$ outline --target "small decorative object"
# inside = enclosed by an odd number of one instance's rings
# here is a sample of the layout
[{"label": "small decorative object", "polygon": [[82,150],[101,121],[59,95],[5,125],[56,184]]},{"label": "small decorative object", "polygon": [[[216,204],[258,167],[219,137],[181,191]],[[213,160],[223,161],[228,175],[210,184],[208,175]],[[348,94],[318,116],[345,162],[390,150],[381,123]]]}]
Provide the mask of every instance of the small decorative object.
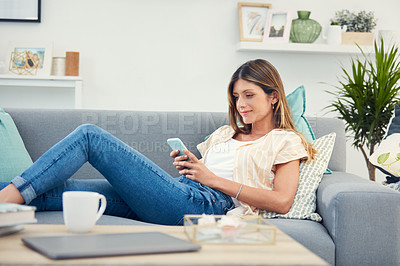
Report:
[{"label": "small decorative object", "polygon": [[311,11],[297,11],[298,18],[293,20],[292,22],[290,34],[290,41],[297,43],[313,43],[319,36],[321,32],[322,27],[318,22],[309,18]]},{"label": "small decorative object", "polygon": [[198,229],[200,230],[199,233],[206,235],[212,235],[217,234],[219,233],[218,229],[209,225],[213,225],[216,224],[216,220],[214,216],[215,215],[210,215],[202,214],[202,215],[198,220],[198,225],[204,228]]},{"label": "small decorative object", "polygon": [[18,51],[16,52],[12,52],[11,54],[9,67],[9,71],[16,74],[21,75],[36,75],[37,71],[38,68],[40,64],[40,60],[37,55],[33,56],[32,52],[22,51]]},{"label": "small decorative object", "polygon": [[359,11],[359,13],[351,12],[348,10],[342,10],[336,12],[334,19],[330,19],[332,23],[336,23],[341,26],[347,25],[347,32],[342,33],[342,44],[348,45],[352,45],[356,44],[361,45],[373,45],[374,34],[371,32],[376,26],[376,21],[377,21],[374,17],[374,12]]},{"label": "small decorative object", "polygon": [[246,224],[240,220],[240,218],[236,216],[222,216],[220,220],[218,222],[218,226],[221,230],[221,236],[222,238],[230,241],[234,241],[239,233],[239,232]]},{"label": "small decorative object", "polygon": [[356,45],[354,44],[370,46],[373,45],[374,34],[373,33],[365,32],[346,32],[342,33],[342,44],[345,45]]},{"label": "small decorative object", "polygon": [[65,74],[65,65],[66,67],[65,61],[66,63],[66,58],[64,57],[53,57],[52,62],[52,68],[51,75],[60,76],[64,76]]},{"label": "small decorative object", "polygon": [[270,10],[267,15],[267,20],[263,42],[289,42],[290,31],[292,19],[292,12],[289,10]]},{"label": "small decorative object", "polygon": [[342,33],[347,31],[347,26],[341,26],[336,24],[332,24],[328,27],[327,31],[327,35],[323,35],[323,39],[327,41],[327,44],[332,45],[341,45],[342,41]]},{"label": "small decorative object", "polygon": [[238,10],[240,30],[240,41],[257,41],[261,42],[263,40],[264,30],[265,25],[268,11],[272,8],[271,4],[255,3],[244,3],[240,2],[238,5]]},{"label": "small decorative object", "polygon": [[266,220],[259,216],[247,216],[240,218],[235,216],[217,215],[184,215],[184,222],[185,232],[192,242],[202,244],[251,244],[255,245],[274,244],[276,235],[276,228]]},{"label": "small decorative object", "polygon": [[386,133],[386,129],[392,117],[396,105],[400,100],[399,91],[400,93],[400,65],[399,50],[395,43],[387,47],[382,39],[374,41],[374,55],[370,56],[361,49],[363,58],[353,58],[351,64],[350,70],[342,69],[344,73],[342,81],[340,80],[336,91],[330,92],[335,99],[327,108],[331,111],[335,111],[339,113],[339,118],[344,120],[345,124],[346,132],[351,133],[354,139],[352,145],[361,151],[365,160],[368,169],[370,181],[375,181],[375,166],[369,161],[369,157],[373,154],[377,146],[383,139]]},{"label": "small decorative object", "polygon": [[79,76],[79,52],[66,52],[66,58],[65,75],[68,76]]},{"label": "small decorative object", "polygon": [[334,19],[331,19],[331,23],[335,23],[341,26],[347,25],[347,32],[371,32],[376,26],[376,21],[377,21],[374,17],[374,12],[361,11],[357,14],[344,9],[335,13]]},{"label": "small decorative object", "polygon": [[32,75],[49,76],[51,72],[52,50],[52,44],[50,43],[39,44],[21,43],[9,43],[9,56],[10,54],[8,71],[11,73],[21,75]]},{"label": "small decorative object", "polygon": [[201,218],[198,219],[198,225],[208,225],[216,223],[216,219],[215,219],[214,215],[210,215],[202,214]]}]

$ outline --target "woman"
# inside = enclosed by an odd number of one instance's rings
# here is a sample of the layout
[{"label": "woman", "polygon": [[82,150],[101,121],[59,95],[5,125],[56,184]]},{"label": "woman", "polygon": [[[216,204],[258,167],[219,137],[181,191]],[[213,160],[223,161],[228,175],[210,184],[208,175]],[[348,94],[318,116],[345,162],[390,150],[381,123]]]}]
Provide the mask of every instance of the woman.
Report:
[{"label": "woman", "polygon": [[[292,204],[298,185],[300,160],[312,160],[316,152],[300,133],[295,130],[280,77],[276,69],[266,60],[254,60],[243,64],[233,75],[228,88],[230,126],[224,126],[218,129],[204,142],[197,146],[203,158],[199,160],[189,150],[184,150],[185,155],[177,156],[178,150],[171,151],[174,164],[182,176],[178,178],[172,177],[138,152],[98,127],[91,125],[81,126],[45,153],[26,171],[12,180],[10,184],[1,184],[0,202],[24,203],[37,206],[37,210],[62,210],[61,196],[64,191],[73,190],[86,190],[99,192],[107,197],[106,214],[130,218],[147,222],[172,225],[182,225],[184,214],[224,214],[229,213],[243,215],[258,214],[260,209],[284,213],[288,212]],[[69,178],[88,160],[107,180],[75,180]]]}]

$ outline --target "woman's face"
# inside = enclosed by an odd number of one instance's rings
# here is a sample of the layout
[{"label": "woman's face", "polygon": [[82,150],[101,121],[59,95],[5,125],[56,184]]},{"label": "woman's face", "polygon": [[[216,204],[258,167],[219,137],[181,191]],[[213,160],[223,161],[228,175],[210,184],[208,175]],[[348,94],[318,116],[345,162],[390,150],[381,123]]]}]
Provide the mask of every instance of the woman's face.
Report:
[{"label": "woman's face", "polygon": [[273,124],[273,106],[277,101],[276,92],[269,95],[264,92],[262,88],[255,84],[244,80],[240,79],[235,82],[233,89],[233,96],[236,101],[236,107],[242,118],[245,124],[251,124],[262,123],[266,123],[267,126]]}]

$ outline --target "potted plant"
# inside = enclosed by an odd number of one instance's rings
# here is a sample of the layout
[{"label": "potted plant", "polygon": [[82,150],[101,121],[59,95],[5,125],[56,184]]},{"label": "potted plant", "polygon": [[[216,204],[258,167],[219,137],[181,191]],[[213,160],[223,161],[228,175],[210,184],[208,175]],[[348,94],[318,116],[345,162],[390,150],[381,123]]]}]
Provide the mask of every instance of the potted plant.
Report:
[{"label": "potted plant", "polygon": [[369,56],[362,51],[363,58],[358,58],[352,59],[351,71],[348,71],[342,67],[344,74],[341,81],[339,80],[340,86],[336,86],[337,91],[329,92],[337,98],[326,108],[339,113],[339,118],[344,120],[346,132],[351,133],[354,139],[352,144],[357,149],[361,151],[367,165],[369,174],[369,179],[375,181],[375,166],[369,162],[369,158],[373,153],[377,144],[379,144],[385,135],[385,131],[393,114],[395,104],[399,103],[400,98],[398,94],[400,87],[398,83],[400,79],[400,64],[398,47],[394,44],[385,49],[384,41],[381,39],[374,42],[375,55]]},{"label": "potted plant", "polygon": [[373,12],[360,11],[359,13],[351,12],[345,9],[335,13],[335,17],[331,20],[331,24],[334,23],[338,25],[347,27],[347,31],[342,34],[342,44],[349,44],[368,45],[372,45],[374,37],[373,33],[371,32],[376,26],[376,20]]}]

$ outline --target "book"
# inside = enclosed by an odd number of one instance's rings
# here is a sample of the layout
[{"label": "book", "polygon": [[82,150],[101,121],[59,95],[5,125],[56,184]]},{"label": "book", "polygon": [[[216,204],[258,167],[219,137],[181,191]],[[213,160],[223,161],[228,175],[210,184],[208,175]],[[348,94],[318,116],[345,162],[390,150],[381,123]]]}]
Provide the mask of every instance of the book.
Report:
[{"label": "book", "polygon": [[35,218],[35,212],[36,208],[32,206],[21,205],[17,204],[9,203],[0,203],[0,227],[6,227],[29,223],[36,223],[37,221]]}]

